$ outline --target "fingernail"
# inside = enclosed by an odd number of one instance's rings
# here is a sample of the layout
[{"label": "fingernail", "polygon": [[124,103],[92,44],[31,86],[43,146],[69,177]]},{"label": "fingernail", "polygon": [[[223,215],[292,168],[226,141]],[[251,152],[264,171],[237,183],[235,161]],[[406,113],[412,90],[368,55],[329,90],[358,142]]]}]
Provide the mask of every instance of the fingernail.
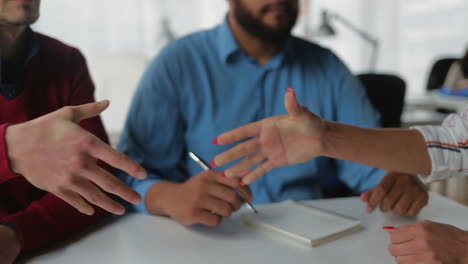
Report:
[{"label": "fingernail", "polygon": [[215,161],[216,160],[212,160],[210,163],[211,166],[213,167],[217,167],[217,165]]},{"label": "fingernail", "polygon": [[295,93],[295,91],[292,87],[288,87],[287,90],[289,92]]},{"label": "fingernail", "polygon": [[383,229],[386,230],[393,230],[396,228],[392,226],[384,226]]},{"label": "fingernail", "polygon": [[247,184],[243,181],[241,181],[240,184],[241,186],[245,186]]},{"label": "fingernail", "polygon": [[141,196],[136,196],[138,197],[133,198],[131,202],[131,203],[136,205],[141,203],[142,199]]},{"label": "fingernail", "polygon": [[221,176],[227,178],[227,176],[224,170],[222,173],[221,171]]},{"label": "fingernail", "polygon": [[218,139],[219,138],[216,138],[212,140],[212,143],[216,145],[218,145],[219,144]]}]

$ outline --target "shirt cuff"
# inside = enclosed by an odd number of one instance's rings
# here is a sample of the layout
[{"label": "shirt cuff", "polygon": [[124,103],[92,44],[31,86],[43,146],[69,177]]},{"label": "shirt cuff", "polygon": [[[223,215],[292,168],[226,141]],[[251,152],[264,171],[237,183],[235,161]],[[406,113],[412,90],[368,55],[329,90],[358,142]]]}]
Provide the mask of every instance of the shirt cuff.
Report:
[{"label": "shirt cuff", "polygon": [[13,178],[20,176],[20,175],[13,172],[10,168],[7,145],[6,140],[6,131],[7,127],[11,124],[3,124],[1,125],[0,126],[0,183],[6,182],[7,181]]},{"label": "shirt cuff", "polygon": [[431,182],[444,180],[451,177],[457,176],[462,160],[460,151],[453,141],[454,136],[452,134],[450,130],[445,127],[437,126],[416,126],[411,128],[419,131],[424,136],[431,162],[431,171],[429,175],[418,175],[418,177],[422,182],[426,184]]},{"label": "shirt cuff", "polygon": [[142,198],[142,202],[141,203],[136,205],[132,205],[132,207],[135,211],[144,213],[148,214],[152,214],[147,210],[146,205],[146,195],[149,189],[155,184],[161,181],[162,180],[156,179],[145,179],[147,180],[140,181],[132,186],[134,190],[138,192]]}]

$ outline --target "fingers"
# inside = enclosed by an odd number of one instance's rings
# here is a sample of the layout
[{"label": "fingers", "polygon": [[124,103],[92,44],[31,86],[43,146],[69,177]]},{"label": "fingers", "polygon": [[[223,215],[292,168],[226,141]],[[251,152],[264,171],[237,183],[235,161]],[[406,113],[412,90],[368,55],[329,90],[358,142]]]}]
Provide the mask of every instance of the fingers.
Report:
[{"label": "fingers", "polygon": [[76,209],[80,212],[87,215],[93,215],[95,211],[93,207],[88,204],[84,199],[74,192],[67,190],[63,190],[59,192],[53,194],[57,196],[57,197],[61,199]]},{"label": "fingers", "polygon": [[284,101],[285,103],[285,107],[288,113],[294,116],[295,116],[299,115],[302,111],[302,107],[298,104],[296,96],[296,94],[293,88],[287,88],[287,92],[286,92]]},{"label": "fingers", "polygon": [[393,187],[395,180],[395,178],[390,176],[390,178],[388,173],[382,180],[377,187],[375,187],[372,191],[371,197],[369,199],[368,206],[366,210],[369,213],[375,210],[375,209],[383,200],[386,196],[388,191]]},{"label": "fingers", "polygon": [[415,229],[418,223],[414,223],[416,224],[412,224],[396,228],[395,230],[390,233],[390,239],[392,244],[398,244],[407,242],[415,239]]},{"label": "fingers", "polygon": [[234,211],[235,211],[239,210],[242,205],[242,203],[241,199],[237,193],[231,188],[223,185],[217,184],[216,184],[210,188],[209,193],[211,195],[216,198],[224,201],[230,204],[233,210]]},{"label": "fingers", "polygon": [[408,212],[410,208],[416,201],[415,197],[413,197],[413,195],[408,193],[404,193],[400,198],[394,205],[391,209],[394,213],[402,215],[408,215]]},{"label": "fingers", "polygon": [[92,171],[87,172],[85,176],[94,183],[102,189],[107,192],[114,194],[131,203],[135,204],[139,204],[142,200],[140,195],[135,191],[129,187],[112,174],[101,168],[96,166],[96,168]]},{"label": "fingers", "polygon": [[228,163],[246,156],[255,151],[260,147],[258,138],[254,138],[249,140],[248,140],[239,144],[228,150],[216,156],[213,161],[216,166],[222,166]]},{"label": "fingers", "polygon": [[104,209],[105,210],[114,214],[121,215],[125,213],[125,208],[121,205],[110,198],[100,190],[100,189],[90,182],[84,179],[76,178],[73,190],[74,191],[89,202]]},{"label": "fingers", "polygon": [[437,261],[433,261],[430,255],[431,254],[415,254],[413,255],[404,255],[396,257],[395,259],[397,263],[398,264],[413,264],[418,263],[431,264],[442,263]]},{"label": "fingers", "polygon": [[391,255],[395,257],[399,256],[415,254],[418,250],[417,246],[417,242],[416,244],[414,239],[410,241],[398,244],[393,244],[389,246],[389,251]]},{"label": "fingers", "polygon": [[407,213],[407,215],[412,216],[416,216],[420,211],[423,208],[427,205],[428,201],[427,195],[424,195],[424,197],[420,199],[419,199],[412,204]]},{"label": "fingers", "polygon": [[242,186],[240,180],[237,178],[235,178],[215,177],[216,181],[235,190],[237,190],[242,196],[242,198],[249,202],[253,201],[253,196],[249,187],[247,186]]},{"label": "fingers", "polygon": [[240,127],[222,134],[215,139],[214,142],[216,144],[223,145],[232,143],[251,137],[253,137],[259,134],[261,130],[262,122],[263,121],[256,121],[258,122],[251,123]]},{"label": "fingers", "polygon": [[94,145],[89,147],[90,154],[94,157],[101,160],[110,165],[118,169],[122,170],[126,172],[130,175],[138,179],[144,179],[147,177],[147,173],[145,169],[137,163],[132,160],[127,156],[120,152],[114,149],[100,140],[96,138],[96,141]]},{"label": "fingers", "polygon": [[[237,164],[229,168],[224,172],[227,177],[231,177],[240,176],[245,172],[259,163],[265,160],[266,156],[261,152],[257,152],[248,156],[240,162]],[[249,174],[245,174],[244,177]]]},{"label": "fingers", "polygon": [[369,200],[372,195],[372,191],[368,191],[366,192],[361,194],[360,197],[361,201],[366,202],[370,201]]},{"label": "fingers", "polygon": [[274,167],[267,159],[266,161],[260,164],[252,171],[246,176],[243,178],[242,182],[247,185],[250,184],[260,177],[265,174],[269,171],[273,169]]},{"label": "fingers", "polygon": [[405,191],[400,188],[398,188],[392,187],[387,193],[380,205],[380,208],[382,212],[386,212],[393,209],[397,204],[402,197]]},{"label": "fingers", "polygon": [[103,100],[103,101],[85,104],[77,106],[72,106],[70,107],[72,115],[71,117],[71,121],[75,122],[75,123],[85,119],[97,116],[100,114],[109,106],[110,102],[107,100]]},{"label": "fingers", "polygon": [[199,210],[196,214],[197,222],[204,225],[211,226],[216,226],[220,224],[222,220],[222,217],[218,215],[216,215],[204,210]]},{"label": "fingers", "polygon": [[201,208],[225,218],[231,216],[233,209],[230,204],[223,201],[215,197],[211,196],[210,196],[201,204]]}]

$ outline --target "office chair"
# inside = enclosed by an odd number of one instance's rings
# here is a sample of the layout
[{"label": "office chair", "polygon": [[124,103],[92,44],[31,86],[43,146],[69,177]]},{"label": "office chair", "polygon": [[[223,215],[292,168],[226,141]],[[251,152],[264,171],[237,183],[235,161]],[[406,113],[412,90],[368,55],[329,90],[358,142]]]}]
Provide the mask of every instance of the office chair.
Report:
[{"label": "office chair", "polygon": [[428,79],[427,85],[427,89],[428,91],[438,89],[444,84],[446,77],[451,66],[457,59],[455,58],[443,58],[438,60],[433,64]]},{"label": "office chair", "polygon": [[[406,83],[400,78],[394,75],[380,74],[362,74],[357,76],[363,85],[368,96],[370,102],[376,110],[380,113],[381,117],[380,122],[382,127],[401,127],[401,116],[404,105],[404,100],[406,89]],[[322,179],[320,184],[323,198],[327,198],[346,197],[355,195],[341,180],[335,177],[329,177]]]},{"label": "office chair", "polygon": [[380,113],[381,117],[380,123],[382,127],[401,127],[401,115],[403,110],[406,87],[405,81],[398,77],[393,75],[381,74],[360,74],[358,77],[366,90],[369,100],[376,110]]}]

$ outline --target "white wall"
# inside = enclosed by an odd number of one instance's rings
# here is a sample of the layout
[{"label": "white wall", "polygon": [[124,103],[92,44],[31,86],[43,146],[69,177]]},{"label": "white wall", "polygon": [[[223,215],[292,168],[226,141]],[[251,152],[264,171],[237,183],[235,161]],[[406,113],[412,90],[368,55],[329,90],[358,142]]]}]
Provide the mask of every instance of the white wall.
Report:
[{"label": "white wall", "polygon": [[[227,0],[78,0],[42,0],[42,13],[41,18],[34,28],[80,48],[87,58],[97,85],[97,95],[99,99],[109,98],[114,102],[104,115],[107,127],[111,130],[121,130],[130,99],[140,74],[140,64],[145,65],[167,41],[164,37],[161,21],[165,16],[170,19],[172,31],[179,36],[198,30],[209,28],[221,22],[227,10]],[[380,71],[400,74],[407,81],[410,96],[424,93],[428,70],[436,57],[447,55],[461,56],[468,43],[467,21],[468,1],[463,0],[301,0],[303,8],[298,24],[294,30],[295,34],[318,42],[333,49],[356,74],[367,70],[370,53],[369,45],[341,24],[335,23],[338,34],[335,38],[314,38],[312,32],[319,22],[320,11],[325,8],[340,14],[361,28],[378,37],[381,44],[377,69]],[[121,69],[106,70],[106,62]],[[107,80],[107,76],[116,76],[111,86]],[[115,60],[106,59],[117,54],[119,59]],[[133,56],[129,63],[121,62]],[[134,65],[126,71],[125,66]],[[117,79],[126,78],[122,82]]]}]

